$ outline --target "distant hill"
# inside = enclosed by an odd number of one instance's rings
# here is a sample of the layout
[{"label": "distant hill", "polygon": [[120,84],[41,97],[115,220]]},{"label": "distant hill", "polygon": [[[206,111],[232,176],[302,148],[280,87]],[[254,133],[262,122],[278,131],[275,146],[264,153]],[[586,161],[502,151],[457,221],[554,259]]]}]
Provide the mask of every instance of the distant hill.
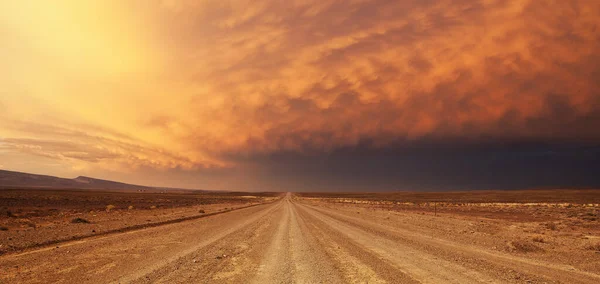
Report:
[{"label": "distant hill", "polygon": [[28,188],[79,189],[97,189],[120,190],[155,190],[159,188],[128,184],[124,183],[81,176],[73,179],[61,178],[52,176],[32,174],[12,171],[0,170],[0,188],[15,187],[24,188]]}]

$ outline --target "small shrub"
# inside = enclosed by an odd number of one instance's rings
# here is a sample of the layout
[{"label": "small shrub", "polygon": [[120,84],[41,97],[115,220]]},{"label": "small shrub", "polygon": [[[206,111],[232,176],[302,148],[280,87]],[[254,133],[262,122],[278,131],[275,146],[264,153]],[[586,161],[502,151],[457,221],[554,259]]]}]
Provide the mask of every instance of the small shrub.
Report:
[{"label": "small shrub", "polygon": [[26,225],[29,227],[36,229],[37,227],[38,226],[34,223],[30,221],[26,221],[25,224]]},{"label": "small shrub", "polygon": [[116,206],[114,205],[107,205],[106,208],[106,212],[110,212],[111,210],[116,208]]},{"label": "small shrub", "polygon": [[531,239],[535,242],[541,243],[545,243],[546,242],[544,238],[540,236],[536,236]]},{"label": "small shrub", "polygon": [[600,243],[595,243],[597,244],[591,244],[585,247],[587,250],[600,251]]},{"label": "small shrub", "polygon": [[202,214],[205,214],[206,213],[205,210],[199,210],[198,212]]},{"label": "small shrub", "polygon": [[158,207],[154,205],[153,205],[149,208],[151,209],[155,209]]},{"label": "small shrub", "polygon": [[77,217],[79,218],[72,219],[71,222],[72,223],[83,223],[88,224],[91,222],[85,219],[81,218]]},{"label": "small shrub", "polygon": [[7,211],[6,214],[7,212],[7,216],[12,218],[16,217],[18,217],[11,212],[13,211]]},{"label": "small shrub", "polygon": [[128,210],[133,210],[134,208],[133,204],[132,206],[131,204],[129,207],[128,205]]},{"label": "small shrub", "polygon": [[530,243],[526,241],[513,241],[508,244],[509,250],[519,252],[525,253],[534,252],[538,252],[543,251],[543,249],[534,244]]},{"label": "small shrub", "polygon": [[7,227],[1,226],[0,227],[0,231],[8,231],[9,229]]},{"label": "small shrub", "polygon": [[546,222],[545,226],[547,229],[555,231],[553,230],[557,230],[557,227],[555,223],[551,222],[547,223]]}]

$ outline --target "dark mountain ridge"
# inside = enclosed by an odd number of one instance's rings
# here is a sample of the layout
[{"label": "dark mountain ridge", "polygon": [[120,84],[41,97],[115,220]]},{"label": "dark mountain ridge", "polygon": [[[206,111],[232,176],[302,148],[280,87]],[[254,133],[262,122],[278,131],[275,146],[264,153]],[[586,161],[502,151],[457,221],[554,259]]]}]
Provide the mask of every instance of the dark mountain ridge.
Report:
[{"label": "dark mountain ridge", "polygon": [[14,187],[25,188],[45,188],[82,189],[98,189],[121,190],[140,190],[161,189],[156,187],[142,186],[107,180],[98,179],[84,176],[80,176],[74,179],[62,178],[51,176],[34,174],[4,170],[0,170],[0,188]]}]

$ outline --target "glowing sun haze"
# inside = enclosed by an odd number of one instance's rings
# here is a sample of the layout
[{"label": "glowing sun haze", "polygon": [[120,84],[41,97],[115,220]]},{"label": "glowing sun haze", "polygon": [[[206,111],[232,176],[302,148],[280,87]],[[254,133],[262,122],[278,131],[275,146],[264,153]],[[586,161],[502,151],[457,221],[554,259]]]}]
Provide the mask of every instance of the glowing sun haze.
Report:
[{"label": "glowing sun haze", "polygon": [[599,169],[600,149],[600,1],[578,0],[553,1],[535,0],[464,0],[232,1],[78,1],[74,0],[38,1],[0,1],[0,168],[70,177],[84,175],[143,184],[214,189],[253,190],[348,190],[433,189],[547,186],[600,186],[600,179],[593,173]]}]

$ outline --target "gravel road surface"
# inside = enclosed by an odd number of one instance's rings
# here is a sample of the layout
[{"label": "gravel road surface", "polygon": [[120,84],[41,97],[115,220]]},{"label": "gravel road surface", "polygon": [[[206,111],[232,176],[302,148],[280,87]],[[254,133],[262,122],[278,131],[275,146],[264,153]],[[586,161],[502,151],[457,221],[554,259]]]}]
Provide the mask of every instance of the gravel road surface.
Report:
[{"label": "gravel road surface", "polygon": [[401,223],[377,222],[363,214],[357,214],[298,201],[289,194],[277,202],[238,210],[191,221],[86,239],[0,256],[0,283],[512,283],[600,283],[600,275],[579,270],[573,267],[485,249],[462,242],[456,242],[423,230],[417,232],[403,227]]}]

